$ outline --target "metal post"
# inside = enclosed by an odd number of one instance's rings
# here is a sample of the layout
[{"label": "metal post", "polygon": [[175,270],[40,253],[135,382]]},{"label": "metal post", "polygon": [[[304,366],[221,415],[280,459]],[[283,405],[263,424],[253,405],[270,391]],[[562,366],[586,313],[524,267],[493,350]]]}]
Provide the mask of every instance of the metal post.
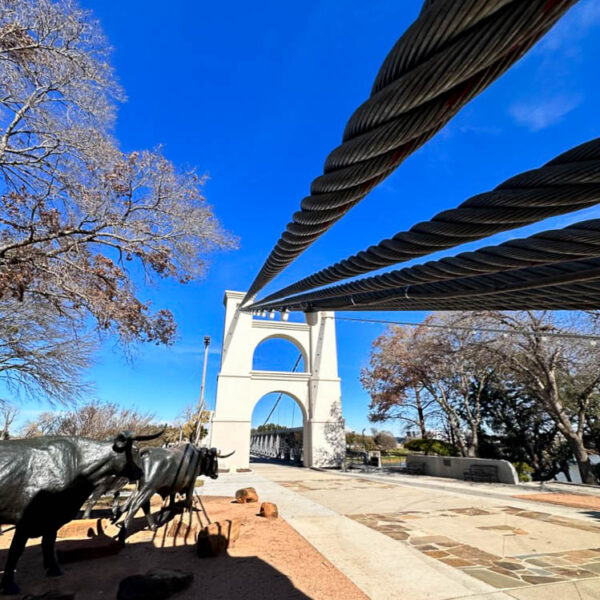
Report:
[{"label": "metal post", "polygon": [[195,445],[198,445],[200,442],[202,430],[202,415],[204,407],[204,397],[205,383],[207,364],[207,358],[209,345],[211,340],[210,336],[204,336],[204,344],[205,348],[204,357],[202,378],[201,385],[200,397],[198,409],[198,423],[196,428]]}]

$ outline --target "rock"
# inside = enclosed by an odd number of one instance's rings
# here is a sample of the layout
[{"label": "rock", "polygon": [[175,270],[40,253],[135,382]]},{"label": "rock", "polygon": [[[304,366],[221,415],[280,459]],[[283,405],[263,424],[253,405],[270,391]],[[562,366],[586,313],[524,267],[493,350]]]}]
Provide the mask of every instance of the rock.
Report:
[{"label": "rock", "polygon": [[75,600],[75,594],[66,592],[62,592],[54,590],[52,590],[40,595],[28,595],[23,598],[23,600]]},{"label": "rock", "polygon": [[78,519],[71,521],[60,528],[57,533],[57,538],[78,538],[91,537],[96,535],[102,531],[101,519]]},{"label": "rock", "polygon": [[238,519],[233,519],[212,523],[200,531],[197,541],[197,553],[199,557],[204,558],[218,555],[225,550],[239,538],[241,523]]},{"label": "rock", "polygon": [[258,502],[258,496],[256,490],[251,487],[243,488],[236,491],[236,501],[239,503],[245,503]]},{"label": "rock", "polygon": [[67,563],[93,559],[114,555],[118,553],[122,548],[121,544],[115,540],[107,536],[99,536],[80,540],[66,540],[58,543],[56,547],[57,558],[60,563]]},{"label": "rock", "polygon": [[262,502],[260,509],[260,516],[270,519],[278,518],[278,509],[276,504],[268,502]]},{"label": "rock", "polygon": [[117,596],[117,600],[163,600],[169,598],[174,594],[185,589],[190,586],[193,580],[193,574],[189,572],[158,568],[149,570],[146,574],[131,575],[120,581]]}]

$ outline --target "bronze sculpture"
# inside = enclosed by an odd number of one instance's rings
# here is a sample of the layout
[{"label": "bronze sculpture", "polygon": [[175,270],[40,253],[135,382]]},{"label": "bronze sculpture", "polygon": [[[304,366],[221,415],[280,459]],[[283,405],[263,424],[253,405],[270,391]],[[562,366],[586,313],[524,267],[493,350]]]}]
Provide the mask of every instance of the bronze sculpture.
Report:
[{"label": "bronze sculpture", "polygon": [[139,480],[137,489],[128,499],[117,518],[122,514],[127,513],[119,534],[119,539],[124,542],[132,519],[139,509],[143,509],[151,529],[156,529],[157,525],[150,511],[150,499],[156,492],[164,498],[170,497],[170,507],[173,508],[176,494],[180,493],[186,496],[184,507],[191,512],[193,501],[193,496],[196,479],[202,474],[215,480],[218,476],[218,457],[226,458],[234,454],[221,455],[216,448],[199,448],[189,442],[183,445],[169,448],[150,448],[143,450],[140,454],[143,473]]},{"label": "bronze sculpture", "polygon": [[132,480],[138,480],[143,474],[139,464],[139,453],[133,442],[154,439],[161,436],[162,432],[146,436],[135,436],[130,432],[121,432],[111,443],[70,437],[44,437],[4,441],[0,441],[0,522],[16,525],[0,587],[1,594],[8,595],[20,593],[14,578],[15,568],[29,538],[42,536],[43,565],[49,576],[61,575],[54,551],[56,535],[59,528],[76,517],[81,507],[93,491],[105,478],[117,475]]}]

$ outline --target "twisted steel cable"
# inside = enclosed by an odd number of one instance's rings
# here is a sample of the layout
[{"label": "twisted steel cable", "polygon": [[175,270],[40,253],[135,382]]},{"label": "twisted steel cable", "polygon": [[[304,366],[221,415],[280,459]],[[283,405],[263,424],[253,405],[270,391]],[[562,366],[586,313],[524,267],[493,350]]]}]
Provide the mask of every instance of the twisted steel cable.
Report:
[{"label": "twisted steel cable", "polygon": [[456,208],[437,213],[431,220],[414,225],[410,230],[398,233],[393,238],[384,240],[377,245],[339,262],[270,295],[263,302],[285,297],[394,264],[483,238],[492,234],[520,227],[549,217],[564,214],[600,203],[600,137],[567,151],[541,167],[512,177],[491,191],[471,197]]},{"label": "twisted steel cable", "polygon": [[[541,289],[558,290],[562,287],[600,279],[600,255],[592,258],[577,260],[570,260],[561,262],[467,277],[457,277],[437,282],[396,287],[370,292],[346,295],[307,302],[291,306],[305,310],[349,310],[364,309],[368,310],[381,309],[394,310],[390,306],[397,307],[399,302],[405,306],[411,306],[415,303],[433,305],[444,304],[457,300],[462,303],[465,299],[477,302],[486,300],[486,296],[503,297],[521,299],[525,302],[532,295],[537,298]],[[431,310],[441,310],[439,307]]]},{"label": "twisted steel cable", "polygon": [[541,232],[526,238],[514,239],[495,246],[491,246],[445,258],[367,278],[360,280],[290,297],[280,300],[257,302],[250,309],[279,310],[318,305],[322,300],[354,297],[360,294],[430,283],[546,264],[559,263],[571,260],[596,257],[600,256],[600,218],[577,223],[562,229]]},{"label": "twisted steel cable", "polygon": [[401,300],[373,305],[365,305],[342,310],[363,311],[425,310],[430,311],[450,311],[463,310],[474,311],[497,310],[596,310],[600,308],[600,278],[586,283],[567,286],[558,286],[534,290],[528,293],[501,293],[494,295],[479,297],[468,297],[457,299],[419,300]]},{"label": "twisted steel cable", "polygon": [[404,159],[422,145],[438,131],[468,102],[504,72],[544,35],[576,0],[436,0],[426,2],[419,17],[394,46],[377,75],[370,98],[352,115],[346,127],[342,144],[330,154],[325,163],[324,174],[313,181],[310,195],[302,201],[300,211],[295,214],[250,287],[244,303],[253,296],[367,194],[371,189],[395,170]]},{"label": "twisted steel cable", "polygon": [[455,279],[446,281],[380,291],[353,297],[353,302],[366,305],[412,298],[436,300],[440,298],[446,300],[470,297],[478,300],[485,296],[507,293],[538,291],[543,288],[551,288],[600,279],[600,256],[595,258],[526,268],[522,269]]}]

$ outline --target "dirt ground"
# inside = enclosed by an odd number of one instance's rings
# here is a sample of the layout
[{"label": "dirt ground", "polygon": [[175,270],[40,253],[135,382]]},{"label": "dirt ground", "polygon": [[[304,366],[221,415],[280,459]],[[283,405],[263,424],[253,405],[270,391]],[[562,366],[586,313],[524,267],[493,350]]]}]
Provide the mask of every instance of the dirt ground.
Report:
[{"label": "dirt ground", "polygon": [[[117,555],[61,565],[65,574],[58,578],[47,578],[43,572],[39,538],[30,542],[19,564],[17,580],[24,594],[42,593],[52,589],[76,593],[76,599],[115,599],[119,581],[126,576],[145,572],[153,567],[172,568],[193,572],[194,582],[189,589],[174,596],[177,600],[207,599],[214,600],[230,600],[236,598],[268,600],[297,600],[304,599],[327,600],[369,600],[362,592],[281,518],[270,520],[258,516],[259,504],[238,504],[228,497],[211,497],[203,496],[204,505],[211,520],[237,519],[241,521],[240,537],[225,553],[217,557],[200,559],[195,555],[194,534],[187,538],[167,536],[170,525],[160,528],[155,535],[145,528],[145,519],[140,516],[135,519],[134,533],[128,538],[126,545]],[[8,531],[0,539],[0,564],[4,564],[12,534]],[[104,534],[113,536],[118,530],[102,519]],[[75,542],[70,538],[57,540],[57,550]],[[99,510],[92,515],[98,517],[107,513]],[[86,544],[85,538],[79,537],[81,544]],[[161,509],[157,505],[152,512],[156,512]]]},{"label": "dirt ground", "polygon": [[516,498],[565,506],[585,509],[600,510],[600,497],[588,495],[552,492],[550,493],[519,495],[512,496]]}]

